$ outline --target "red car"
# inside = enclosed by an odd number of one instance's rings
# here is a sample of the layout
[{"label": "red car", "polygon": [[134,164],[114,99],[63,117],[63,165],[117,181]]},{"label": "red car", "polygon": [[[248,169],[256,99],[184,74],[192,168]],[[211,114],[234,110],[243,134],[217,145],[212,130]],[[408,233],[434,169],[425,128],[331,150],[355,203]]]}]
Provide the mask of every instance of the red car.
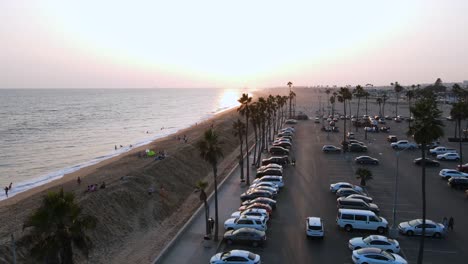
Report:
[{"label": "red car", "polygon": [[467,163],[463,165],[459,165],[458,164],[457,169],[462,172],[468,173],[468,163]]},{"label": "red car", "polygon": [[239,211],[243,211],[249,209],[255,208],[260,209],[265,209],[271,216],[272,212],[272,207],[266,204],[260,203],[254,203],[247,206],[241,206],[239,209]]}]

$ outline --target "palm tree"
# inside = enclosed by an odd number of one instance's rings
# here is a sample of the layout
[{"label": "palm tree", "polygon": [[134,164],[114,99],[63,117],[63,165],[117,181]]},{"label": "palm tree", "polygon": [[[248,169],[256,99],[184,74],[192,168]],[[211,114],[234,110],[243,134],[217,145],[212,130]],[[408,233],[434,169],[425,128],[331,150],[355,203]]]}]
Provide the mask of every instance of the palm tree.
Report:
[{"label": "palm tree", "polygon": [[250,120],[252,124],[254,131],[254,136],[255,138],[253,160],[253,164],[251,165],[257,164],[257,151],[259,144],[258,127],[259,129],[258,123],[259,125],[258,118],[258,109],[257,102],[255,102],[251,104],[250,109],[250,113],[251,115]]},{"label": "palm tree", "polygon": [[388,101],[388,96],[386,92],[383,92],[382,97],[382,115],[385,116],[385,106],[387,99]]},{"label": "palm tree", "polygon": [[[361,97],[363,97],[365,92],[362,86],[358,85],[357,85],[355,89],[353,91],[354,96],[358,98],[357,110],[356,115],[356,121],[359,116],[360,101]],[[357,121],[356,124],[356,133],[358,130]]]},{"label": "palm tree", "polygon": [[291,116],[291,101],[296,98],[296,93],[294,91],[290,91],[289,97],[290,103],[290,117],[288,118],[292,118],[295,117],[295,102],[292,109],[292,111],[293,112]]},{"label": "palm tree", "polygon": [[408,125],[409,127],[407,128],[411,127],[411,102],[415,95],[414,94],[414,90],[416,86],[416,85],[412,84],[414,85],[411,86],[412,90],[407,90],[406,95],[408,102],[410,112],[409,115],[409,120]]},{"label": "palm tree", "polygon": [[452,105],[452,110],[451,108],[450,115],[458,122],[456,122],[458,129],[459,146],[460,156],[459,164],[462,165],[463,163],[462,141],[462,134],[461,121],[467,118],[468,118],[468,103],[463,101],[458,101],[458,102]]},{"label": "palm tree", "polygon": [[400,92],[402,92],[404,88],[397,82],[393,83],[390,84],[393,86],[394,86],[394,90],[396,94],[396,99],[395,114],[396,112],[395,116],[398,116],[398,108],[399,96]]},{"label": "palm tree", "polygon": [[241,175],[240,173],[241,181],[242,182],[244,182],[244,169],[243,146],[243,138],[245,134],[246,130],[246,125],[239,119],[233,123],[233,135],[239,137],[240,147],[239,163],[241,170]]},{"label": "palm tree", "polygon": [[213,171],[214,183],[215,205],[215,234],[214,240],[218,242],[218,225],[219,221],[218,212],[218,206],[217,183],[217,166],[219,159],[223,157],[222,147],[221,149],[222,142],[219,140],[218,135],[213,129],[208,129],[210,130],[205,131],[204,135],[202,139],[196,143],[197,148],[199,149],[201,158],[208,162],[212,167]]},{"label": "palm tree", "polygon": [[421,187],[422,193],[422,215],[423,227],[418,256],[418,264],[423,264],[424,243],[425,233],[426,211],[426,166],[425,162],[426,150],[427,145],[439,138],[443,136],[444,133],[442,128],[443,124],[439,119],[441,115],[441,111],[437,107],[435,98],[433,95],[428,97],[421,97],[411,109],[415,120],[412,124],[407,134],[413,137],[417,143],[421,145],[422,167]]},{"label": "palm tree", "polygon": [[43,197],[42,204],[33,214],[28,217],[23,226],[23,230],[27,228],[32,228],[31,233],[25,237],[32,244],[31,253],[38,261],[45,263],[58,263],[69,264],[74,263],[73,258],[73,248],[75,247],[88,256],[88,252],[92,245],[91,241],[85,233],[86,230],[95,228],[97,220],[92,216],[83,214],[82,209],[74,200],[75,197],[73,193],[64,192],[62,188],[59,192],[50,192]]},{"label": "palm tree", "polygon": [[[351,100],[352,96],[352,95],[349,89],[347,88],[341,87],[338,93],[338,101],[343,103],[344,107],[344,115],[346,118],[346,102],[347,100]],[[346,144],[346,119],[344,120],[343,139],[343,144]],[[344,151],[346,151],[346,145],[344,145]]]},{"label": "palm tree", "polygon": [[382,108],[381,106],[382,102],[382,98],[380,97],[379,96],[376,100],[377,104],[378,102],[379,108],[379,115],[382,119],[383,116],[382,115]]},{"label": "palm tree", "polygon": [[292,116],[292,110],[291,106],[292,98],[292,92],[291,88],[293,84],[290,80],[287,84],[289,87],[289,118],[293,117]]},{"label": "palm tree", "polygon": [[[245,136],[245,140],[247,159],[247,165],[249,162],[249,155],[248,134],[248,129],[250,110],[250,105],[252,101],[252,97],[249,97],[247,93],[243,93],[241,97],[238,101],[241,105],[237,110],[243,117],[244,115],[246,119],[245,123],[246,127],[245,132],[246,130]],[[249,166],[246,166],[247,178],[247,185],[250,185],[250,173]]]},{"label": "palm tree", "polygon": [[369,169],[365,168],[358,168],[355,173],[357,179],[360,179],[360,185],[362,186],[366,186],[366,181],[373,179],[372,174],[372,173]]},{"label": "palm tree", "polygon": [[[327,100],[327,104],[328,116],[330,115],[330,102],[331,101]],[[331,92],[330,89],[326,89],[325,93],[327,94],[327,98],[331,97],[329,96]]]},{"label": "palm tree", "polygon": [[199,195],[200,200],[204,203],[205,214],[206,234],[207,235],[209,235],[211,230],[210,231],[209,221],[208,223],[209,215],[209,208],[207,200],[207,195],[205,191],[208,185],[208,183],[207,181],[199,180],[196,183],[196,189],[200,191],[200,197]]}]

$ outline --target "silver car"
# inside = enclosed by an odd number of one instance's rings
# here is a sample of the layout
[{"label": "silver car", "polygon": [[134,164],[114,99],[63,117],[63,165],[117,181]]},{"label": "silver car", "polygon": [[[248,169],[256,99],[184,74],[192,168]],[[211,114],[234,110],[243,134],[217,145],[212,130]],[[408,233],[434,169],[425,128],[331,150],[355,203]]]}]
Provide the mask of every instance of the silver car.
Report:
[{"label": "silver car", "polygon": [[[406,235],[410,236],[417,235],[422,235],[423,223],[422,219],[417,219],[406,222],[403,222],[398,225],[399,232]],[[444,225],[440,223],[437,223],[431,220],[427,219],[426,218],[425,229],[425,235],[428,236],[435,236],[433,237],[439,238],[445,235],[446,235],[446,229]]]}]

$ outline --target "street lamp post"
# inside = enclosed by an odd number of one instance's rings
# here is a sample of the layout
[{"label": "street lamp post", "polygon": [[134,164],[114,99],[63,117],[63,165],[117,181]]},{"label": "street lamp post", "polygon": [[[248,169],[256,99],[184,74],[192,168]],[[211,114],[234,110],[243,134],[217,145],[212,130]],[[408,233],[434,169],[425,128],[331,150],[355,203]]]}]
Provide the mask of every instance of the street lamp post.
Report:
[{"label": "street lamp post", "polygon": [[408,149],[410,147],[406,147],[406,148],[396,152],[396,170],[395,181],[394,192],[393,211],[393,215],[392,228],[391,235],[394,237],[396,237],[398,233],[397,229],[396,216],[397,206],[396,208],[397,202],[398,192],[399,172],[399,157],[400,153]]}]

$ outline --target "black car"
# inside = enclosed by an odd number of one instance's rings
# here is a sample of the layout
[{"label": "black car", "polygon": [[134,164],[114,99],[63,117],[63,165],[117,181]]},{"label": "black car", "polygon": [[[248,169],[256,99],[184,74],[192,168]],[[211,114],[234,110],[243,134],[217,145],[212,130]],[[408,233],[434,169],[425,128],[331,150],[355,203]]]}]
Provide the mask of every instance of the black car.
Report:
[{"label": "black car", "polygon": [[264,231],[260,231],[252,228],[238,228],[240,229],[226,231],[224,235],[224,240],[225,240],[227,244],[240,243],[245,243],[250,244],[254,247],[256,247],[263,244],[263,243],[266,239],[266,235]]},{"label": "black car", "polygon": [[348,146],[348,150],[351,152],[367,152],[367,147],[357,143],[352,143]]},{"label": "black car", "polygon": [[262,166],[267,165],[272,163],[282,165],[287,165],[291,162],[290,161],[288,156],[276,156],[272,157],[265,159],[262,160]]},{"label": "black car", "polygon": [[[439,167],[440,165],[440,163],[438,161],[430,159],[425,158],[425,165],[428,166],[432,166]],[[413,161],[414,163],[414,164],[418,165],[422,165],[422,158],[417,158]]]},{"label": "black car", "polygon": [[395,142],[399,141],[398,140],[397,136],[393,135],[390,135],[387,137],[387,141],[391,143]]},{"label": "black car", "polygon": [[462,177],[453,177],[448,180],[448,185],[453,188],[458,189],[468,189],[468,178]]},{"label": "black car", "polygon": [[243,202],[247,200],[251,200],[256,198],[261,197],[273,198],[274,194],[270,192],[265,190],[254,190],[252,191],[244,192],[240,197],[241,201]]},{"label": "black car", "polygon": [[241,203],[242,206],[247,206],[251,204],[258,203],[266,204],[270,206],[273,209],[277,208],[276,207],[276,200],[270,198],[264,197],[259,197],[252,200],[247,200]]},{"label": "black car", "polygon": [[288,149],[289,149],[293,146],[292,145],[290,142],[282,141],[276,141],[278,142],[274,142],[273,145],[273,146],[277,146],[282,147]]},{"label": "black car", "polygon": [[256,176],[256,178],[260,178],[260,177],[268,175],[279,176],[283,176],[282,170],[273,168],[267,168],[269,169],[262,170],[258,170]]},{"label": "black car", "polygon": [[366,194],[362,193],[361,192],[351,188],[341,188],[336,192],[336,196],[339,197],[346,197],[350,195],[355,194],[365,195]]},{"label": "black car", "polygon": [[372,164],[376,165],[379,164],[379,160],[371,157],[369,156],[360,156],[355,158],[355,162],[359,164]]},{"label": "black car", "polygon": [[282,147],[276,146],[274,146],[270,148],[269,153],[273,155],[289,155],[289,150]]}]

